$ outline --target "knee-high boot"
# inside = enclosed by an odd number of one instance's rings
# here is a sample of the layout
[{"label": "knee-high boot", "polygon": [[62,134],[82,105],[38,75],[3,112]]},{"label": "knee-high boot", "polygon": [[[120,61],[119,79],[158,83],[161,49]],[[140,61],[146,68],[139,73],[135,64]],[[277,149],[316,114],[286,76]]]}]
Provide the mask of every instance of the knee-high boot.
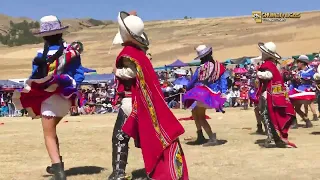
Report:
[{"label": "knee-high boot", "polygon": [[112,166],[113,170],[111,175],[108,178],[108,180],[124,180],[128,179],[125,172],[127,163],[129,147],[128,144],[130,139],[128,135],[127,135],[122,131],[122,127],[127,117],[126,116],[122,109],[120,109],[115,125],[113,132],[112,143]]}]

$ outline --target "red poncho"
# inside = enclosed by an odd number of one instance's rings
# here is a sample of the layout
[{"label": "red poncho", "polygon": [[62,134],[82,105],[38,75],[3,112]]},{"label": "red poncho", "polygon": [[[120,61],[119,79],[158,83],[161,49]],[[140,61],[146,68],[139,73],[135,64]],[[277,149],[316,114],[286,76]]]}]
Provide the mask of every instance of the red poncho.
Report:
[{"label": "red poncho", "polygon": [[274,63],[268,60],[260,66],[259,71],[270,71],[274,77],[270,80],[264,80],[260,79],[259,82],[260,82],[258,91],[257,92],[257,97],[261,96],[264,88],[266,88],[267,94],[267,103],[269,116],[276,130],[284,141],[287,141],[288,135],[288,131],[290,127],[291,123],[291,118],[296,115],[294,109],[290,101],[282,77],[279,71]]},{"label": "red poncho", "polygon": [[184,133],[184,129],[177,119],[168,107],[165,101],[161,90],[159,81],[150,61],[142,50],[132,46],[125,46],[117,58],[117,63],[123,58],[128,58],[135,64],[137,69],[136,84],[131,88],[132,90],[133,110],[123,127],[123,131],[131,137],[138,141],[141,148],[144,160],[146,172],[151,178],[159,180],[188,180],[188,172],[186,163],[183,152],[178,139],[179,136]]}]

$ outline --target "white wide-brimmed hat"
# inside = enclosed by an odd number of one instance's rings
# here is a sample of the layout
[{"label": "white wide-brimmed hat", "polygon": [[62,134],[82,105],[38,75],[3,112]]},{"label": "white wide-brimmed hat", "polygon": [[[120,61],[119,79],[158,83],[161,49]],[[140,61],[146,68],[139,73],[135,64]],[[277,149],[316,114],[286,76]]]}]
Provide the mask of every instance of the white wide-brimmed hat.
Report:
[{"label": "white wide-brimmed hat", "polygon": [[65,30],[69,28],[69,26],[63,26],[61,22],[56,16],[50,15],[49,16],[45,16],[40,19],[40,27],[39,31],[34,33],[35,36],[40,37],[50,36],[63,33]]},{"label": "white wide-brimmed hat", "polygon": [[281,59],[281,57],[276,51],[276,46],[273,42],[269,42],[265,43],[259,42],[258,45],[261,52],[273,57],[277,59],[277,60]]},{"label": "white wide-brimmed hat", "polygon": [[[115,36],[113,40],[113,44],[115,45],[124,43],[120,33],[119,31]],[[146,39],[148,38],[144,36],[145,34],[144,32],[141,36],[142,38]]]},{"label": "white wide-brimmed hat", "polygon": [[212,47],[208,47],[205,45],[200,45],[194,49],[196,50],[198,56],[194,59],[199,59],[204,57],[211,53],[212,51]]},{"label": "white wide-brimmed hat", "polygon": [[301,55],[295,60],[298,61],[303,62],[308,64],[310,61],[309,62],[309,57],[305,55]]},{"label": "white wide-brimmed hat", "polygon": [[122,42],[124,42],[124,36],[129,35],[139,44],[137,45],[145,46],[149,46],[149,40],[147,36],[144,32],[144,23],[141,18],[135,15],[132,15],[126,12],[122,11],[121,11],[118,16],[119,30],[119,32]]}]

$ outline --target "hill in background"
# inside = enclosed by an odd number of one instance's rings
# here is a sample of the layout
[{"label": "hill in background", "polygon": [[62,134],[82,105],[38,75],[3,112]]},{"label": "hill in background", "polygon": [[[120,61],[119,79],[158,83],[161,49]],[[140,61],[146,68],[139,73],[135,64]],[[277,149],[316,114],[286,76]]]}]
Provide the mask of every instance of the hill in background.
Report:
[{"label": "hill in background", "polygon": [[[43,41],[41,38],[36,38],[31,32],[35,29],[39,29],[39,22],[31,19],[22,17],[20,18],[15,18],[0,14],[0,43],[4,45],[13,46],[18,46],[26,44],[37,44]],[[67,33],[75,32],[81,30],[97,26],[104,26],[114,23],[111,21],[103,21],[90,18],[84,19],[68,19],[62,20],[62,23],[67,26],[70,26]]]},{"label": "hill in background", "polygon": [[[171,63],[177,59],[187,62],[191,61],[197,55],[194,51],[194,47],[200,44],[207,44],[213,46],[215,58],[222,61],[231,58],[235,58],[245,56],[258,56],[260,53],[257,47],[259,41],[265,42],[272,41],[276,43],[278,53],[284,57],[300,54],[306,54],[312,52],[319,52],[320,32],[319,34],[320,11],[302,13],[301,19],[289,19],[285,22],[268,23],[266,22],[259,24],[255,23],[252,17],[237,17],[175,20],[147,22],[145,24],[146,31],[151,42],[150,49],[153,56],[153,65],[158,66]],[[109,54],[109,51],[114,37],[118,30],[117,24],[111,24],[107,26],[102,26],[86,27],[79,24],[79,20],[65,20],[64,25],[71,25],[71,32],[64,37],[69,42],[76,40],[83,41],[85,50],[82,56],[83,66],[95,69],[100,73],[110,73],[116,57],[121,49],[119,45],[113,46]],[[29,77],[31,70],[31,62],[37,50],[43,47],[39,44],[37,45],[26,45],[12,48],[4,47],[0,47],[0,79]]]}]

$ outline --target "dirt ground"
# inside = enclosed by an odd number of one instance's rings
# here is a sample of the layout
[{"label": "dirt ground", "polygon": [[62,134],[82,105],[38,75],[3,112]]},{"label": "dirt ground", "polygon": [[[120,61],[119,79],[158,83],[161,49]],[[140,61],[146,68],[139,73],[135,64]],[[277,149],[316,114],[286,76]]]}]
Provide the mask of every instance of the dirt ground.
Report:
[{"label": "dirt ground", "polygon": [[[255,141],[266,137],[254,134],[256,127],[255,119],[252,109],[246,111],[238,109],[229,108],[225,114],[217,113],[211,110],[207,113],[212,119],[208,120],[217,134],[219,139],[227,140],[226,144],[214,147],[191,146],[186,144],[185,138],[195,135],[195,127],[193,121],[182,121],[186,131],[181,138],[182,144],[187,160],[190,178],[192,180],[265,180],[269,179],[278,180],[313,180],[320,179],[320,135],[319,122],[314,122],[314,127],[310,129],[301,128],[290,131],[289,138],[299,147],[295,149],[265,149],[255,144]],[[66,117],[59,126],[58,131],[61,143],[61,150],[69,180],[94,180],[105,179],[111,172],[111,137],[116,114],[73,117]],[[45,149],[40,121],[27,118],[0,118],[0,127],[0,180],[28,180],[49,179],[44,167],[51,163]],[[133,173],[134,178],[143,180],[143,163],[140,150],[135,148],[132,142],[129,156],[128,173]],[[175,110],[176,117],[190,117],[190,112],[186,110]]]}]

